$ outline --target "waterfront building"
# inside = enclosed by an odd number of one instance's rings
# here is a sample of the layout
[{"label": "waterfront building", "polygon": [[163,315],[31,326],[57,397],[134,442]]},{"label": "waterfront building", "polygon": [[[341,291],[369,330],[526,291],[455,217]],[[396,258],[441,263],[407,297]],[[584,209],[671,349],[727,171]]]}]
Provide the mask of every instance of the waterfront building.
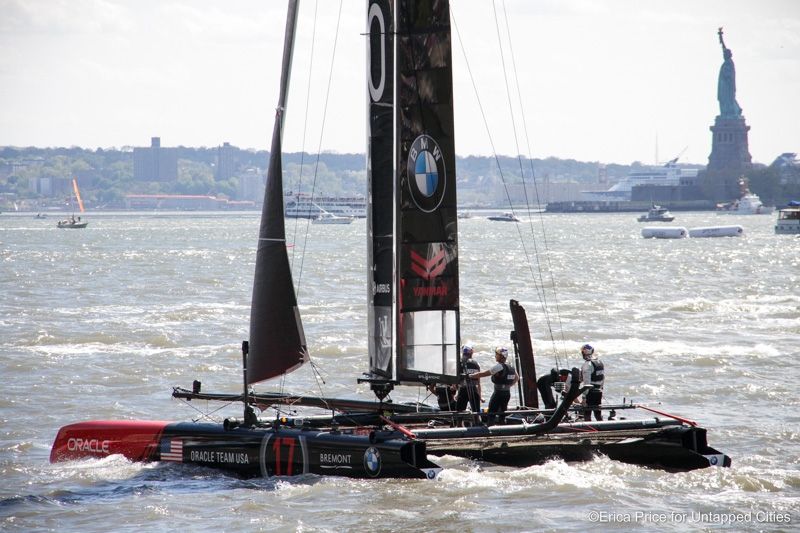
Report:
[{"label": "waterfront building", "polygon": [[151,137],[151,146],[147,148],[141,147],[134,148],[134,179],[137,181],[151,181],[168,182],[177,180],[177,148],[161,148],[160,137]]}]

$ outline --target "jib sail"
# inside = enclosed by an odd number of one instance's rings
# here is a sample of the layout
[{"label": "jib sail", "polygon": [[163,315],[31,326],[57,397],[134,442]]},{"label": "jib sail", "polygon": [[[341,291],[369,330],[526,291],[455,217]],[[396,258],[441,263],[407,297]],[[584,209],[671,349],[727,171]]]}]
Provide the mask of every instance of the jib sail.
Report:
[{"label": "jib sail", "polygon": [[249,351],[247,358],[247,383],[255,383],[293,371],[309,359],[302,324],[298,310],[286,245],[284,217],[281,153],[281,136],[283,120],[286,108],[297,14],[297,0],[290,0],[284,47],[279,100],[275,118],[257,252],[251,309]]}]

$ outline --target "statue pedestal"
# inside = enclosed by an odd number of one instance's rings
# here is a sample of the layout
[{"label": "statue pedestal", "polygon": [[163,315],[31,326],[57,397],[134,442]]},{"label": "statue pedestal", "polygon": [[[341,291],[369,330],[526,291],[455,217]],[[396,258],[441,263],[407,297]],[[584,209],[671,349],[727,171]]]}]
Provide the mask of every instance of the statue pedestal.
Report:
[{"label": "statue pedestal", "polygon": [[712,133],[712,148],[706,173],[706,179],[709,183],[707,188],[713,195],[715,201],[728,201],[739,197],[738,179],[753,166],[748,144],[748,132],[751,128],[746,123],[744,117],[725,117],[717,115],[713,126],[709,127]]}]

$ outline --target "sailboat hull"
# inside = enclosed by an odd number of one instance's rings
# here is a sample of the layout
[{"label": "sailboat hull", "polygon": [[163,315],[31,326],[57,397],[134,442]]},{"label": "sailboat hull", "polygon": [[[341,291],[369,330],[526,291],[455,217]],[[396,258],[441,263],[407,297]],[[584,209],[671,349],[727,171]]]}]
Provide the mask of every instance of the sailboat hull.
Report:
[{"label": "sailboat hull", "polygon": [[61,427],[52,448],[49,461],[54,462],[91,458],[101,458],[117,454],[136,462],[162,461],[189,464],[224,470],[243,477],[292,476],[306,474],[333,475],[356,478],[435,478],[441,469],[427,459],[425,443],[389,435],[384,439],[378,431],[366,434],[286,428],[236,427],[219,424],[175,423],[156,421],[89,421]]},{"label": "sailboat hull", "polygon": [[492,435],[490,428],[477,428],[479,433],[483,429],[486,434],[470,436],[437,438],[435,431],[425,432],[424,438],[429,452],[433,455],[452,455],[485,461],[504,466],[525,467],[556,459],[574,462],[590,460],[595,457],[603,455],[617,461],[672,471],[686,471],[715,466],[730,466],[732,459],[706,444],[706,429],[682,425],[673,425],[656,420],[653,424],[646,425],[641,422],[581,423],[560,425],[555,431],[533,435],[526,435],[521,427],[505,426],[505,434]]}]

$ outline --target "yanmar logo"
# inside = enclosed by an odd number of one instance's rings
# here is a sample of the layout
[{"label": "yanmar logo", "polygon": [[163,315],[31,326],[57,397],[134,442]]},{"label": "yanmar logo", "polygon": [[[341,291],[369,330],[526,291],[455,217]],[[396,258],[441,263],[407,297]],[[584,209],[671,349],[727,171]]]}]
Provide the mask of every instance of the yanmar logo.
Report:
[{"label": "yanmar logo", "polygon": [[69,438],[67,442],[67,449],[70,451],[76,451],[98,453],[110,454],[109,447],[109,440],[90,439],[74,438]]},{"label": "yanmar logo", "polygon": [[426,297],[442,297],[448,295],[448,287],[443,285],[442,286],[420,287],[414,287],[413,290],[414,296],[419,298]]},{"label": "yanmar logo", "polygon": [[414,273],[426,280],[430,280],[440,275],[445,269],[447,264],[445,250],[441,249],[430,259],[424,258],[413,250],[410,251],[411,264],[411,268]]}]

